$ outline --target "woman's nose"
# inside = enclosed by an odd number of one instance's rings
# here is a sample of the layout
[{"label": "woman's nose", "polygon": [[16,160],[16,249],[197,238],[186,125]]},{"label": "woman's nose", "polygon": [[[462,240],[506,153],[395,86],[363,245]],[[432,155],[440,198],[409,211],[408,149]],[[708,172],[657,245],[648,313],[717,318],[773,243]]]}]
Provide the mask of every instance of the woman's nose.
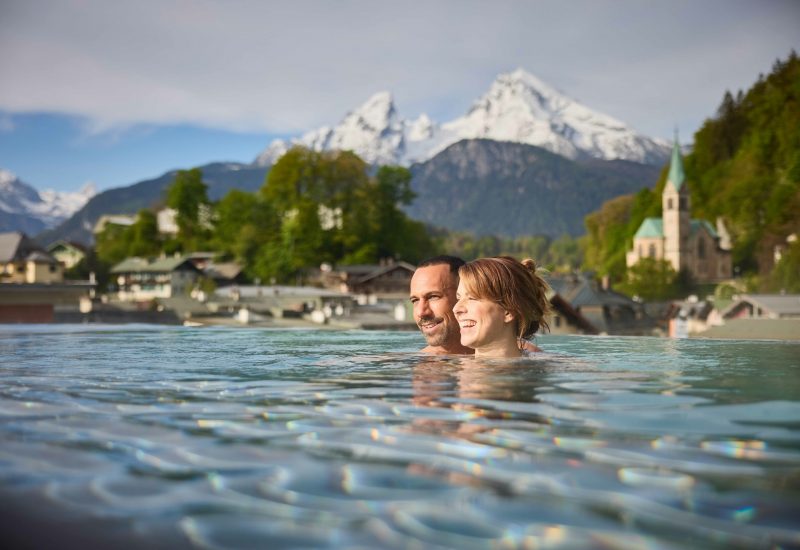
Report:
[{"label": "woman's nose", "polygon": [[459,299],[453,308],[453,314],[457,314],[464,311],[464,309],[463,304],[461,299]]}]

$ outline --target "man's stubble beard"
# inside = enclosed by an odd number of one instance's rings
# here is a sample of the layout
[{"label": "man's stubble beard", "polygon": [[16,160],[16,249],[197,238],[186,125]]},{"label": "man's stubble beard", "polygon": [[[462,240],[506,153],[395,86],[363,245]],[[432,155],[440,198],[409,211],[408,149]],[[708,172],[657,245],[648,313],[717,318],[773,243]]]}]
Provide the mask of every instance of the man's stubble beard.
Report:
[{"label": "man's stubble beard", "polygon": [[460,341],[460,334],[456,335],[453,334],[453,329],[454,325],[451,323],[447,323],[446,319],[442,319],[442,324],[443,330],[437,334],[430,335],[423,333],[429,346],[436,346],[434,347],[446,346],[452,337],[454,341]]}]

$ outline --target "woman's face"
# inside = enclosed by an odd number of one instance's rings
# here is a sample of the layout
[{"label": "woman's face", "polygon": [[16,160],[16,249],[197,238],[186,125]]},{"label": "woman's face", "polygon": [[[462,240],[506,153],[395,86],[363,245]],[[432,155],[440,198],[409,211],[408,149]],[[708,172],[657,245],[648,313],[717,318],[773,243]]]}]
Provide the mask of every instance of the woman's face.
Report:
[{"label": "woman's face", "polygon": [[498,347],[506,344],[510,333],[513,340],[513,316],[502,308],[499,304],[487,299],[480,299],[470,294],[463,282],[459,282],[457,293],[457,301],[453,311],[460,327],[460,334],[461,344],[474,349]]}]

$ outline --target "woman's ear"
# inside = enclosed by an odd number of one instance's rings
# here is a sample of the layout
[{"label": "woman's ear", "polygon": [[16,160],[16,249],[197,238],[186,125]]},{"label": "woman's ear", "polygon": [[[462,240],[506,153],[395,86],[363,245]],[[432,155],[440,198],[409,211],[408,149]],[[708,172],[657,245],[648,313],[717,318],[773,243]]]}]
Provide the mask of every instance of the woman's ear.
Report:
[{"label": "woman's ear", "polygon": [[504,316],[504,323],[510,323],[515,321],[515,316],[512,312],[508,311],[505,311]]}]

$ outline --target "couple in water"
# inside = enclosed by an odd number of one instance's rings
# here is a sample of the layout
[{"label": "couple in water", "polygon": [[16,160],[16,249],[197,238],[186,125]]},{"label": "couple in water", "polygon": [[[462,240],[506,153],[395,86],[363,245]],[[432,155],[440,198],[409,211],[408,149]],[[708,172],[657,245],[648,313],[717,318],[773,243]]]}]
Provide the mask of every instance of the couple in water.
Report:
[{"label": "couple in water", "polygon": [[438,256],[421,263],[413,275],[410,285],[410,299],[413,305],[414,317],[428,344],[422,351],[433,354],[473,354],[477,357],[492,358],[509,358],[520,357],[539,349],[527,341],[541,327],[548,327],[545,317],[550,311],[546,282],[537,274],[534,261],[529,259],[520,262],[510,257],[481,258],[467,263],[453,256]]}]

